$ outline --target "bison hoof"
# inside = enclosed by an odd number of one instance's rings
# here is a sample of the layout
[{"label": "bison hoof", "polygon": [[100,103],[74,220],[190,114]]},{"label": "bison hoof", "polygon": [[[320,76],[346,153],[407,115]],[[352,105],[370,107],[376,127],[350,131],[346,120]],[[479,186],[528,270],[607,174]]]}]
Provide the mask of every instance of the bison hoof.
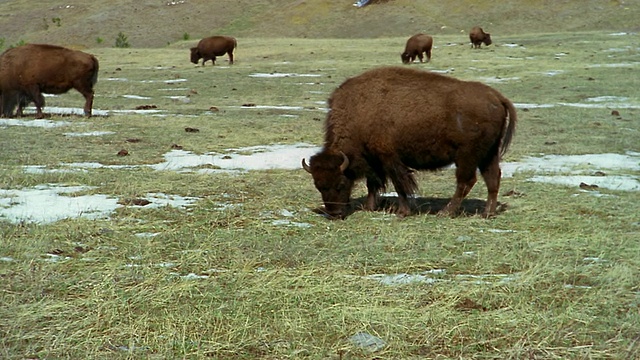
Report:
[{"label": "bison hoof", "polygon": [[488,219],[492,218],[496,216],[495,212],[483,212],[481,216],[483,217],[481,218]]},{"label": "bison hoof", "polygon": [[398,209],[395,213],[397,217],[401,219],[406,217],[410,215],[411,215],[411,211],[407,209]]},{"label": "bison hoof", "polygon": [[437,213],[437,216],[440,217],[444,218],[445,217],[452,218],[456,217],[456,213],[455,211],[451,211],[447,209],[443,209]]}]

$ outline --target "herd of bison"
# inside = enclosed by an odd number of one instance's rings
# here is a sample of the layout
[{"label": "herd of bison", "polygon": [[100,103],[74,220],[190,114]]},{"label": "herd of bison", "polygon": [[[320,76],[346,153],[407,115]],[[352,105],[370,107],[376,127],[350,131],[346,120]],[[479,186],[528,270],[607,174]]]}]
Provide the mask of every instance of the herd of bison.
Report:
[{"label": "herd of bison", "polygon": [[[374,211],[380,206],[379,193],[384,191],[389,179],[399,196],[395,212],[400,218],[413,213],[408,198],[418,190],[414,170],[434,170],[455,164],[457,185],[453,196],[446,206],[439,211],[439,215],[456,216],[463,201],[477,181],[477,169],[484,180],[488,191],[483,217],[495,216],[501,175],[499,160],[508,148],[514,134],[517,120],[516,111],[512,102],[496,90],[482,83],[465,81],[426,71],[394,66],[371,69],[345,81],[329,96],[323,148],[306,162],[302,159],[302,167],[311,174],[324,203],[321,213],[331,219],[343,219],[353,211],[351,192],[357,180],[365,179],[368,194],[363,206],[367,210]],[[24,107],[31,102],[35,103],[37,119],[43,117],[44,93],[60,94],[74,88],[85,97],[84,115],[91,117],[94,93],[93,88],[98,79],[99,61],[92,55],[58,46],[41,44],[27,44],[7,50],[0,55],[0,116],[22,116]],[[204,64],[226,54],[231,65],[237,42],[233,37],[215,36],[203,39],[191,50],[191,62]],[[432,36],[417,33],[408,39],[400,60],[407,65],[418,58],[420,62],[431,60]],[[473,48],[492,44],[491,36],[475,26],[468,34]]]}]

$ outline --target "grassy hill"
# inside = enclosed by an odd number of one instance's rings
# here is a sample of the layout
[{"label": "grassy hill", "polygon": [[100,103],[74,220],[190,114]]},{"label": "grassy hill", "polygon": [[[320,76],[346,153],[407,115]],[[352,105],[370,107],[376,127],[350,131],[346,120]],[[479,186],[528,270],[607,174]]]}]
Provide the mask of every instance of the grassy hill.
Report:
[{"label": "grassy hill", "polygon": [[48,0],[39,1],[36,7],[31,0],[0,0],[0,44],[4,47],[23,42],[44,42],[76,47],[113,47],[118,34],[123,33],[131,47],[163,47],[178,40],[195,39],[214,34],[227,34],[239,37],[373,38],[409,35],[418,32],[427,32],[434,35],[463,33],[475,25],[481,25],[489,32],[500,34],[595,30],[636,31],[640,27],[636,19],[640,16],[640,6],[637,1],[567,0],[515,0],[501,3],[473,0],[455,0],[444,2],[432,0],[380,0],[363,8],[355,8],[351,0],[195,0],[146,0],[132,1],[118,0],[89,2]]}]

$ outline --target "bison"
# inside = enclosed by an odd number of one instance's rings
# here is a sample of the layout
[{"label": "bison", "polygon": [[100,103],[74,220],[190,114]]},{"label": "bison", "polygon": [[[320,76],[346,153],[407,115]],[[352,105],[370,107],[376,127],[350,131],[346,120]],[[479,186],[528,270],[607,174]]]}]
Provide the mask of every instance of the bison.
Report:
[{"label": "bison", "polygon": [[456,192],[439,214],[452,216],[456,214],[464,198],[476,183],[476,169],[479,169],[488,189],[488,196],[483,217],[495,216],[501,173],[498,161],[508,148],[515,132],[516,112],[512,102],[495,89],[478,82],[463,81],[443,75],[402,67],[383,67],[367,71],[344,82],[332,93],[328,101],[330,109],[325,122],[325,140],[322,150],[311,157],[308,165],[302,158],[302,167],[311,174],[324,203],[323,212],[331,219],[344,218],[349,208],[350,195],[356,181],[365,177],[368,191],[365,210],[376,210],[378,192],[386,188],[387,178],[391,179],[399,198],[397,216],[403,217],[411,213],[407,197],[417,191],[417,184],[413,174],[414,170],[433,170],[456,164]]},{"label": "bison", "polygon": [[424,34],[420,33],[410,37],[406,43],[404,52],[401,55],[401,59],[404,64],[412,63],[417,56],[421,62],[423,62],[423,53],[426,53],[427,61],[428,63],[431,58],[431,52],[433,44],[433,39],[431,36]]},{"label": "bison", "polygon": [[480,48],[482,43],[483,43],[487,46],[492,44],[491,37],[489,33],[485,33],[481,27],[476,26],[471,29],[469,35],[470,41],[472,45],[472,48]]},{"label": "bison", "polygon": [[98,60],[92,55],[58,46],[45,44],[27,44],[5,51],[0,57],[0,93],[1,103],[0,108],[3,116],[10,117],[17,104],[18,108],[18,115],[21,115],[22,109],[27,103],[33,101],[36,107],[36,118],[43,118],[42,109],[45,105],[42,93],[59,94],[65,93],[73,87],[85,97],[84,115],[91,117],[94,94],[93,87],[97,83],[99,66]]},{"label": "bison", "polygon": [[191,63],[198,64],[199,60],[203,58],[202,65],[203,67],[206,61],[211,60],[214,66],[215,64],[216,56],[221,56],[225,54],[228,54],[230,64],[233,64],[233,58],[234,60],[233,52],[237,46],[237,42],[235,38],[227,36],[212,36],[200,40],[196,47],[191,47]]}]

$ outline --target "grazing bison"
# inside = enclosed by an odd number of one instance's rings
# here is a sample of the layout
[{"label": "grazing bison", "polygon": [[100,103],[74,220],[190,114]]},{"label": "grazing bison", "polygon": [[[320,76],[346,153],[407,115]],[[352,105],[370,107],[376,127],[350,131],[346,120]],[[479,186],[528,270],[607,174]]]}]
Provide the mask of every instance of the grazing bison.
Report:
[{"label": "grazing bison", "polygon": [[10,117],[17,104],[19,116],[22,112],[22,108],[28,103],[33,101],[36,107],[36,118],[43,118],[42,109],[45,105],[43,93],[62,94],[73,88],[85,97],[84,115],[91,116],[94,95],[93,86],[97,83],[99,66],[98,60],[92,55],[58,46],[42,44],[29,44],[7,50],[0,57],[0,93],[1,103],[0,107],[2,116]]},{"label": "grazing bison", "polygon": [[428,63],[431,58],[431,52],[433,44],[433,39],[431,36],[424,34],[420,33],[410,37],[406,43],[404,52],[401,55],[401,59],[404,64],[412,63],[417,56],[421,62],[423,62],[423,53],[426,53],[427,61]]},{"label": "grazing bison", "polygon": [[227,36],[212,36],[200,40],[196,47],[191,47],[191,63],[198,64],[199,60],[203,58],[202,65],[204,66],[206,61],[211,60],[214,66],[215,64],[216,56],[221,56],[225,54],[228,54],[230,64],[233,64],[233,51],[237,46],[237,42],[235,38]]},{"label": "grazing bison", "polygon": [[321,194],[324,204],[324,212],[331,218],[345,218],[352,189],[356,180],[366,178],[368,194],[365,206],[366,210],[375,210],[378,192],[386,188],[387,177],[391,179],[399,198],[397,213],[400,217],[411,214],[407,196],[417,191],[417,184],[413,174],[414,170],[435,170],[452,164],[456,165],[457,188],[452,198],[440,214],[453,216],[476,182],[476,169],[479,169],[488,189],[488,198],[483,215],[487,217],[495,215],[501,174],[499,159],[506,151],[514,135],[517,118],[513,104],[497,90],[478,82],[469,82],[433,73],[401,67],[384,67],[368,71],[345,81],[334,91],[329,99],[330,110],[325,123],[325,142],[322,150],[310,158],[309,165],[302,159],[302,167],[313,176],[314,184]]},{"label": "grazing bison", "polygon": [[473,48],[480,48],[482,43],[483,43],[487,46],[492,44],[491,37],[489,33],[485,33],[481,27],[476,26],[472,28],[469,34],[470,41]]}]

